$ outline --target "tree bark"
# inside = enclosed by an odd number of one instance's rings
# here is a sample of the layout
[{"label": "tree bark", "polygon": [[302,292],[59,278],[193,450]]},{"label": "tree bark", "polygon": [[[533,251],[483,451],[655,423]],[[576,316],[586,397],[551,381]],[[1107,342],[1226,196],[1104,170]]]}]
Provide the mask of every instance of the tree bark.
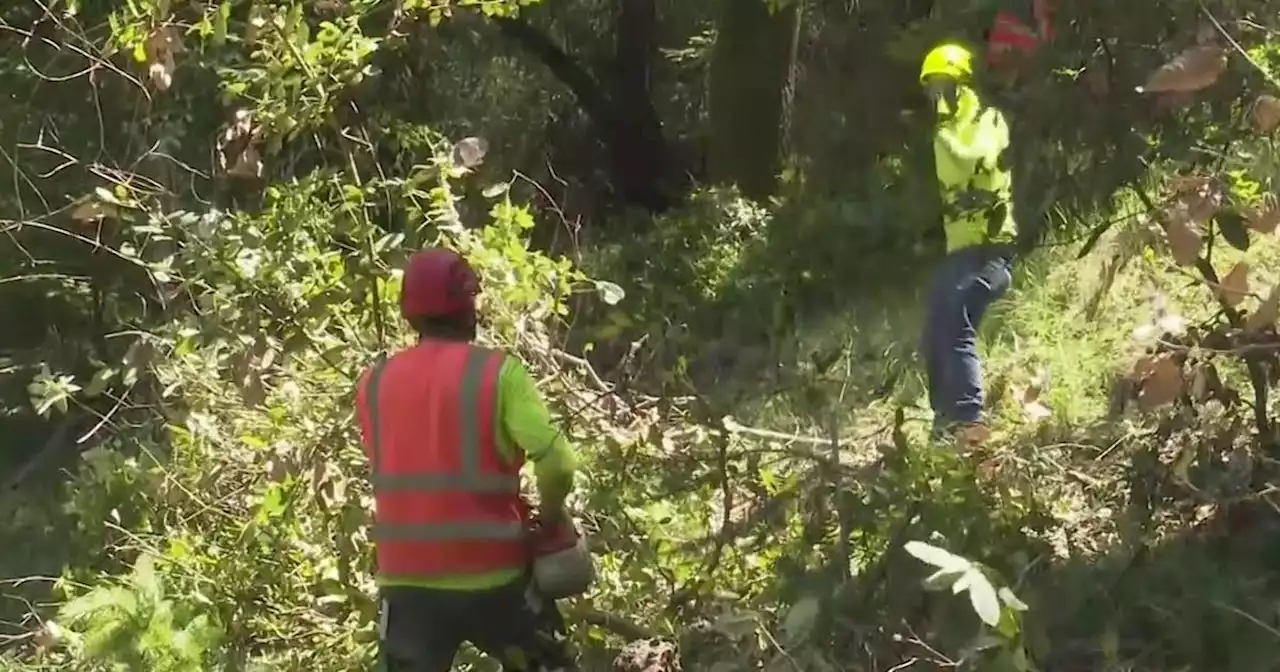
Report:
[{"label": "tree bark", "polygon": [[763,0],[721,0],[717,37],[711,60],[710,104],[711,132],[709,154],[709,168],[712,181],[723,184],[736,184],[745,197],[762,200],[772,196],[776,190],[782,155],[782,128],[798,11],[797,2],[771,13]]},{"label": "tree bark", "polygon": [[669,157],[669,146],[651,96],[650,82],[653,59],[656,52],[657,15],[654,0],[622,0],[619,10],[612,86],[605,86],[579,61],[565,52],[544,33],[521,19],[499,18],[494,20],[502,34],[542,62],[572,93],[604,147],[610,183],[622,201],[656,213],[667,210],[684,195],[688,183],[678,179]]}]

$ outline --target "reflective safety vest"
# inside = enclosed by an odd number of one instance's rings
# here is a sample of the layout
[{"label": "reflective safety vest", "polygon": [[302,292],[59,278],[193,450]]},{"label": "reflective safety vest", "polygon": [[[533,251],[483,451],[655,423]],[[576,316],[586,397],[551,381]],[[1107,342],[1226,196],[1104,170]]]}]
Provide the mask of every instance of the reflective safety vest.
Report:
[{"label": "reflective safety vest", "polygon": [[479,573],[524,567],[528,561],[527,530],[528,510],[520,495],[519,473],[524,458],[507,461],[498,453],[496,438],[496,390],[503,354],[466,343],[426,340],[374,366],[362,379],[357,393],[357,409],[364,442],[370,461],[376,512],[373,530],[379,579],[410,580]]},{"label": "reflective safety vest", "polygon": [[1047,0],[1012,0],[997,12],[989,35],[987,61],[993,67],[998,67],[1007,63],[1011,54],[1018,52],[1028,54],[1034,51],[1043,43],[1052,39],[1051,9]]},{"label": "reflective safety vest", "polygon": [[[1003,115],[997,110],[982,103],[972,89],[963,86],[959,92],[959,111],[953,121],[938,129],[935,139],[935,164],[941,192],[947,252],[978,244],[1011,242],[1016,239],[1016,226],[1012,210],[1012,173],[1005,164],[1009,139],[1009,130]],[[953,155],[941,137],[943,133],[967,147],[983,147],[986,154],[973,163],[961,160]]]}]

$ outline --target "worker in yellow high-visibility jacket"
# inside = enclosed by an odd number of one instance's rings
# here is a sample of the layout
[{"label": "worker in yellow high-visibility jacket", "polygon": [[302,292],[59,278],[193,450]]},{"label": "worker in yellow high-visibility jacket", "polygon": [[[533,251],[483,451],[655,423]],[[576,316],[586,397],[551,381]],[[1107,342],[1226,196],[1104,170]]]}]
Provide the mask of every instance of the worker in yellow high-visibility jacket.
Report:
[{"label": "worker in yellow high-visibility jacket", "polygon": [[1011,280],[1016,232],[1011,200],[1012,172],[1004,165],[1009,144],[1009,127],[1002,112],[983,103],[973,84],[973,53],[958,43],[944,43],[929,52],[923,62],[919,80],[929,95],[937,118],[934,145],[937,178],[941,189],[947,255],[932,283],[922,343],[927,372],[930,401],[935,415],[934,432],[937,437],[952,435],[969,442],[982,440],[987,434],[982,422],[983,388],[981,367],[976,348],[977,329],[989,306],[1008,290]]}]

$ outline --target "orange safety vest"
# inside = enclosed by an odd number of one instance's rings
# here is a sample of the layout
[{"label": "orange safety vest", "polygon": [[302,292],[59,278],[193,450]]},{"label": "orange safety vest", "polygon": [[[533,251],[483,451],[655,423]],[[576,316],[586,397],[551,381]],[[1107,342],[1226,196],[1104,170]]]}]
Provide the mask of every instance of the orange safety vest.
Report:
[{"label": "orange safety vest", "polygon": [[988,48],[987,59],[990,66],[997,67],[1008,63],[1008,56],[1015,51],[1028,54],[1034,51],[1043,43],[1052,39],[1051,7],[1048,0],[1023,0],[1020,4],[1026,5],[1023,12],[1016,11],[1012,8],[1001,9],[996,15],[988,40]]},{"label": "orange safety vest", "polygon": [[519,473],[524,458],[509,462],[498,453],[495,431],[497,380],[503,354],[464,343],[426,340],[374,366],[362,379],[357,394],[357,412],[371,469],[376,512],[373,532],[379,577],[411,580],[519,568],[528,563],[528,509],[520,495]]}]

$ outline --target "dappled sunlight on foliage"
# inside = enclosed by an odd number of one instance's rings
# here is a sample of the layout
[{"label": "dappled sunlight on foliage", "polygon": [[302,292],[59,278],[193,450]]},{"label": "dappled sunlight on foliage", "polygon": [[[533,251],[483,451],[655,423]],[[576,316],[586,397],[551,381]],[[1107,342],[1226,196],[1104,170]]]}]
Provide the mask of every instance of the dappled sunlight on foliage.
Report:
[{"label": "dappled sunlight on foliage", "polygon": [[[675,0],[216,2],[16,3],[1,10],[0,80],[12,103],[0,116],[1,303],[8,318],[0,340],[0,511],[0,667],[10,671],[374,670],[377,638],[369,482],[352,406],[356,376],[378,357],[411,342],[398,310],[400,269],[412,252],[436,244],[462,252],[481,276],[481,340],[525,361],[584,463],[570,506],[601,572],[593,591],[562,604],[585,670],[1009,670],[1269,670],[1280,655],[1276,558],[1280,277],[1275,2],[1064,3],[1058,39],[1030,62],[1019,85],[980,81],[1010,113],[1022,253],[1008,298],[994,307],[978,338],[988,387],[989,438],[981,447],[934,443],[918,354],[926,286],[942,250],[928,117],[916,78],[919,53],[944,34],[979,38],[988,10],[925,2],[706,4]],[[494,669],[468,649],[462,669]]]}]

